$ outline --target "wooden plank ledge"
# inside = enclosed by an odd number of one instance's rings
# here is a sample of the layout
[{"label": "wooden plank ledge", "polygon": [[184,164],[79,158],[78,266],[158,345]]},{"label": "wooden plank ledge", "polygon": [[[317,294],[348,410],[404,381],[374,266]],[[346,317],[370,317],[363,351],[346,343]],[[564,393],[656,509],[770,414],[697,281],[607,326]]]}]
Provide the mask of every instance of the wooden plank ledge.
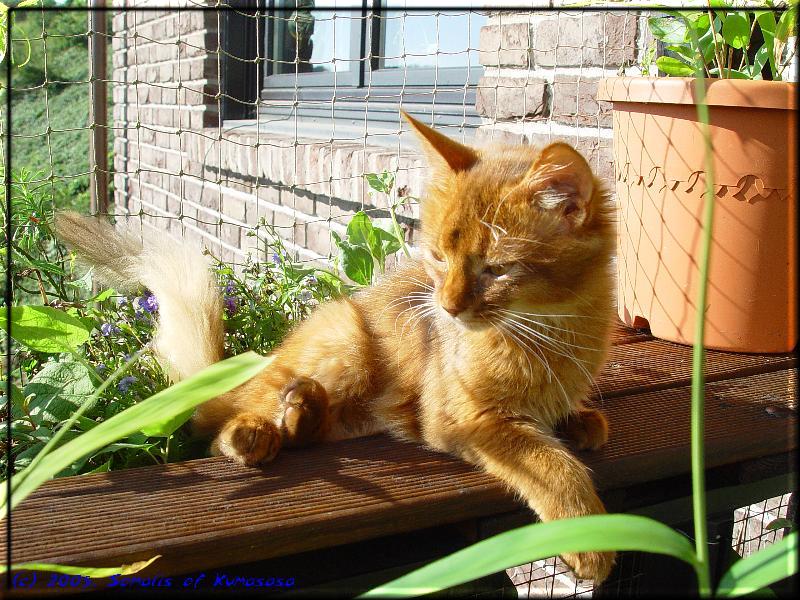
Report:
[{"label": "wooden plank ledge", "polygon": [[[287,555],[506,512],[521,507],[495,479],[454,458],[380,435],[281,453],[274,462],[261,468],[244,468],[223,457],[53,480],[42,487],[13,512],[13,562],[33,561],[96,566],[113,566],[163,555],[151,569],[161,575],[182,573]],[[612,433],[608,446],[596,453],[579,454],[591,468],[601,493],[689,472],[690,348],[648,338],[621,337],[598,381],[597,401],[608,415]],[[706,460],[710,468],[796,449],[796,363],[794,355],[762,356],[709,352],[706,421]],[[6,561],[5,539],[0,554]]]}]

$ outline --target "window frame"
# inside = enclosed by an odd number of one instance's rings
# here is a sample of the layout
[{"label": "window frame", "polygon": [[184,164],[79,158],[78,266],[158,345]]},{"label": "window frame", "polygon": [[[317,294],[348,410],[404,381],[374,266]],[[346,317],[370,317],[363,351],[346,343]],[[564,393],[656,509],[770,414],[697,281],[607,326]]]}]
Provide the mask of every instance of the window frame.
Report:
[{"label": "window frame", "polygon": [[[442,120],[474,127],[480,124],[480,118],[475,108],[476,87],[483,72],[482,65],[438,68],[387,69],[379,68],[384,40],[381,34],[381,17],[387,10],[412,12],[416,10],[381,7],[381,0],[362,0],[359,38],[351,42],[349,56],[356,68],[341,72],[325,72],[274,74],[271,59],[275,46],[275,14],[290,9],[277,6],[279,0],[270,0],[267,12],[264,47],[267,58],[260,89],[261,112],[270,116],[293,116],[309,118],[362,119],[397,122],[400,108],[429,122],[431,113],[435,112],[437,124]],[[366,53],[368,40],[372,44],[371,53]],[[432,9],[420,9],[423,13]]]}]

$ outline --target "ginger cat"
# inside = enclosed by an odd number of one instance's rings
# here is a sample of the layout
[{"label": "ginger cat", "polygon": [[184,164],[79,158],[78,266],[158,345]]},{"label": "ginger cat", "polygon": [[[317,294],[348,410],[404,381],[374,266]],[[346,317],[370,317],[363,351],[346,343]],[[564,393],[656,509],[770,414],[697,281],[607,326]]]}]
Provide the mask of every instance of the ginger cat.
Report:
[{"label": "ginger cat", "polygon": [[[605,416],[583,404],[609,349],[613,307],[611,257],[614,245],[613,207],[583,157],[567,144],[557,142],[539,151],[526,146],[498,147],[480,151],[458,143],[405,115],[423,143],[432,171],[428,192],[421,206],[423,259],[406,262],[380,283],[353,296],[319,306],[309,318],[295,328],[274,353],[272,365],[249,382],[198,407],[192,423],[198,433],[213,438],[212,451],[250,465],[271,461],[280,449],[383,431],[458,456],[503,480],[545,521],[605,512],[585,467],[554,436],[557,428],[580,448],[598,449],[608,438]],[[60,236],[119,289],[145,284],[158,298],[160,307],[159,331],[154,345],[174,379],[184,378],[223,357],[222,300],[201,253],[159,239],[145,244],[99,220],[64,212],[55,222]],[[591,552],[563,556],[579,577],[603,581],[614,564],[614,552]]]}]

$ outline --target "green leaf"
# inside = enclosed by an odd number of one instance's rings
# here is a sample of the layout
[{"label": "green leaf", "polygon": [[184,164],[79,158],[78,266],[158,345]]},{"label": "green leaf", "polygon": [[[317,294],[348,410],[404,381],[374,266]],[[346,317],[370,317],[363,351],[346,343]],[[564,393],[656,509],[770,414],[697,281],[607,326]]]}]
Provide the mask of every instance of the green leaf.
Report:
[{"label": "green leaf", "polygon": [[[21,389],[16,385],[11,382],[11,397],[12,419],[18,419],[24,415],[25,395]],[[3,420],[6,414],[5,409],[5,404],[7,400],[5,396],[6,392],[7,381],[4,379],[0,379],[0,403],[3,407],[2,416]]]},{"label": "green leaf", "polygon": [[776,27],[774,37],[779,41],[785,43],[791,35],[795,35],[797,7],[796,6],[792,6],[786,10],[780,18]]},{"label": "green leaf", "polygon": [[755,15],[764,39],[764,46],[767,50],[767,55],[773,80],[777,79],[777,66],[775,62],[774,49],[774,40],[776,25],[775,17],[773,11],[755,11]]},{"label": "green leaf", "polygon": [[13,254],[14,260],[18,265],[22,265],[26,267],[31,267],[41,271],[63,276],[65,273],[63,269],[58,265],[51,262],[44,261],[28,257],[15,251]]},{"label": "green leaf", "polygon": [[360,597],[401,597],[422,595],[450,587],[521,564],[566,553],[619,550],[635,550],[670,555],[698,567],[692,546],[688,539],[660,522],[641,516],[612,514],[608,515],[597,515],[554,521],[526,526],[494,536],[425,566],[395,580],[371,590]]},{"label": "green leaf", "polygon": [[347,227],[346,233],[348,241],[353,245],[368,249],[372,244],[371,239],[374,239],[374,228],[368,216],[362,210],[354,214]]},{"label": "green leaf", "polygon": [[95,296],[89,299],[90,301],[97,302],[102,302],[113,296],[117,294],[116,290],[110,288],[105,290],[104,290],[99,293]]},{"label": "green leaf", "polygon": [[766,530],[770,531],[787,528],[794,529],[794,523],[790,520],[786,518],[776,518],[764,527]]},{"label": "green leaf", "polygon": [[109,460],[92,470],[85,474],[99,473],[103,473],[111,471],[111,460]]},{"label": "green leaf", "polygon": [[14,489],[10,508],[7,499],[5,485],[0,490],[0,510],[4,516],[43,483],[73,463],[116,441],[138,432],[143,428],[154,423],[163,422],[187,411],[246,382],[260,372],[273,359],[249,352],[214,364],[186,380],[180,382],[117,414],[90,430],[78,436],[50,453],[31,470],[27,470],[12,477],[12,487],[15,479],[23,476],[22,480]]},{"label": "green leaf", "polygon": [[749,43],[751,24],[746,12],[737,11],[728,13],[724,21],[722,28],[722,34],[726,44],[734,48],[739,49],[746,48]]},{"label": "green leaf", "polygon": [[745,595],[761,589],[771,584],[796,574],[798,557],[798,534],[794,532],[781,540],[735,563],[731,567],[720,580],[717,590],[717,596],[730,597]]},{"label": "green leaf", "polygon": [[353,281],[361,285],[371,285],[374,267],[374,261],[372,256],[369,251],[361,247],[350,245],[346,240],[339,243],[340,251],[340,257],[342,268],[347,276]]},{"label": "green leaf", "polygon": [[681,18],[669,17],[652,17],[648,19],[648,25],[654,37],[663,42],[669,44],[681,44],[685,42],[687,38],[686,24]]},{"label": "green leaf", "polygon": [[722,37],[719,33],[714,32],[709,28],[698,40],[699,47],[702,54],[704,64],[711,63],[715,56],[715,38],[717,46],[721,47],[724,41]]},{"label": "green leaf", "polygon": [[29,414],[38,422],[58,423],[68,418],[74,411],[91,397],[95,389],[89,370],[81,363],[72,361],[66,362],[49,362],[33,377],[23,391],[26,396],[33,395],[28,405]]},{"label": "green leaf", "polygon": [[656,64],[659,69],[668,75],[686,77],[693,76],[695,73],[694,69],[689,65],[675,58],[666,56],[662,56],[656,59]]},{"label": "green leaf", "polygon": [[[63,311],[51,307],[41,306],[20,306],[11,308],[12,324],[12,336],[15,340],[33,350],[49,353],[56,353],[71,350],[75,350],[88,340],[90,331],[80,320],[67,314]],[[7,324],[4,318],[0,323],[3,329],[7,331]]]},{"label": "green leaf", "polygon": [[[81,575],[97,579],[110,577],[114,575],[126,576],[137,573],[147,567],[162,555],[156,555],[148,560],[136,562],[128,565],[123,565],[115,567],[86,567],[63,565],[47,563],[21,563],[12,565],[11,571],[43,571],[60,573],[70,575]],[[3,564],[0,567],[0,574],[7,572],[7,565]]]},{"label": "green leaf", "polygon": [[750,79],[761,79],[762,77],[761,72],[764,66],[769,60],[770,52],[766,44],[759,48],[754,57],[753,64],[749,66],[749,75]]},{"label": "green leaf", "polygon": [[352,218],[347,228],[347,241],[354,246],[365,249],[373,258],[383,265],[385,257],[379,237],[368,215],[362,211],[358,211]]},{"label": "green leaf", "polygon": [[190,419],[194,411],[193,408],[176,416],[161,422],[154,423],[142,428],[141,432],[150,437],[168,437],[174,433],[179,428]]},{"label": "green leaf", "polygon": [[[398,252],[402,246],[400,241],[394,233],[381,227],[376,227],[375,232],[381,246],[382,253],[384,257]],[[389,222],[391,224],[390,219]]]},{"label": "green leaf", "polygon": [[695,11],[697,12],[684,13],[687,19],[689,25],[696,33],[698,37],[699,37],[710,31],[710,20],[707,12]]},{"label": "green leaf", "polygon": [[691,63],[694,59],[696,57],[696,53],[689,47],[684,45],[666,45],[664,49],[677,54],[684,58],[687,63]]},{"label": "green leaf", "polygon": [[381,193],[389,194],[394,186],[395,178],[394,174],[384,170],[381,174],[369,173],[365,174],[364,176],[369,186],[374,190]]},{"label": "green leaf", "polygon": [[[749,71],[747,73],[734,69],[724,69],[725,77],[732,79],[751,79]],[[719,69],[715,67],[715,68],[709,70],[710,75],[719,75]]]}]

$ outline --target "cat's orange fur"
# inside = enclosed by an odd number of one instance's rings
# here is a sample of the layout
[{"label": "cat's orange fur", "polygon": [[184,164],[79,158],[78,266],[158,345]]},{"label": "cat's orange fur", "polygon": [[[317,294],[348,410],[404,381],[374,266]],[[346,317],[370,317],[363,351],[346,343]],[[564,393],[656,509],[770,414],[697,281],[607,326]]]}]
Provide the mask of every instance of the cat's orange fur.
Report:
[{"label": "cat's orange fur", "polygon": [[[614,240],[613,214],[605,193],[584,159],[568,145],[559,142],[539,151],[523,146],[475,150],[461,145],[407,116],[421,138],[433,170],[428,193],[421,206],[423,258],[406,262],[381,282],[351,297],[321,305],[280,344],[270,367],[248,383],[199,407],[193,421],[197,432],[213,437],[212,450],[251,465],[271,460],[282,446],[296,446],[383,431],[457,455],[495,475],[524,499],[543,521],[605,512],[584,465],[565,449],[554,433],[557,428],[580,448],[598,448],[608,437],[604,415],[583,405],[608,350],[612,308],[611,256]],[[613,552],[566,555],[565,559],[579,576],[602,581],[614,563]],[[81,251],[86,243],[77,216],[60,216],[59,232]],[[162,339],[159,346],[165,356],[197,351],[177,340]],[[214,349],[206,353],[222,356],[220,328],[208,334]],[[169,302],[155,279],[143,282],[155,292],[162,307]],[[221,326],[218,306],[209,308],[207,318]],[[95,237],[113,233],[87,226]],[[190,374],[175,367],[178,377]]]}]

